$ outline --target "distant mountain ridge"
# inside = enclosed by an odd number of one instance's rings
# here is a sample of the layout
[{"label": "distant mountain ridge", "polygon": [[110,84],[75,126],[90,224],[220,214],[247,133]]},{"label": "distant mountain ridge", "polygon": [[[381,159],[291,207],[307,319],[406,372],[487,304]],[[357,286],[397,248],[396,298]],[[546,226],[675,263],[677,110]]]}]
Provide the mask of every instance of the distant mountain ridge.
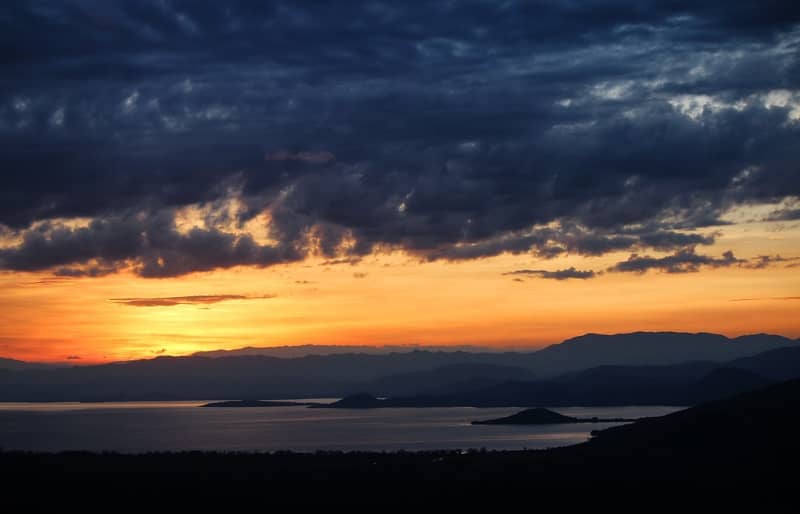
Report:
[{"label": "distant mountain ridge", "polygon": [[16,371],[20,370],[39,369],[51,368],[57,366],[54,364],[49,364],[37,363],[5,358],[0,358],[0,370],[12,370]]},{"label": "distant mountain ridge", "polygon": [[404,345],[326,345],[304,344],[302,345],[286,345],[270,347],[246,347],[228,350],[220,350],[202,351],[191,354],[192,357],[207,357],[211,358],[251,356],[265,356],[281,358],[297,358],[309,356],[318,356],[352,354],[382,355],[394,353],[404,353],[416,351],[441,352],[497,353],[513,351],[509,348],[495,348],[487,346],[465,345],[446,346],[442,345],[418,345],[414,344]]},{"label": "distant mountain ridge", "polygon": [[385,345],[381,346],[331,345],[290,345],[274,347],[246,347],[238,349],[196,352],[190,356],[213,358],[251,356],[265,356],[281,358],[354,354],[377,355],[414,352],[438,352],[537,354],[536,363],[527,362],[526,367],[541,376],[554,376],[591,367],[606,365],[654,365],[675,364],[690,361],[704,361],[721,362],[795,344],[800,344],[800,340],[772,334],[760,333],[729,338],[720,334],[706,333],[660,332],[634,332],[632,333],[610,334],[587,333],[538,349],[533,349],[471,345]]},{"label": "distant mountain ridge", "polygon": [[693,405],[726,397],[764,387],[773,383],[800,377],[800,347],[778,349],[720,364],[708,362],[694,362],[663,366],[602,366],[564,375],[555,379],[524,381],[509,381],[473,390],[450,393],[392,397],[380,400],[367,393],[350,396],[327,406],[333,408],[449,407],[454,406],[491,407],[530,407],[644,405]]},{"label": "distant mountain ridge", "polygon": [[[0,370],[0,401],[65,401],[205,399],[212,400],[248,399],[254,400],[333,396],[344,396],[364,390],[382,396],[400,396],[426,394],[455,395],[470,391],[520,387],[564,388],[563,381],[569,381],[575,394],[603,390],[609,399],[617,395],[620,400],[641,398],[653,400],[666,391],[673,395],[675,384],[688,384],[698,381],[720,365],[741,359],[734,367],[756,376],[741,373],[722,375],[709,382],[718,390],[737,389],[739,382],[758,383],[760,379],[793,378],[800,368],[792,364],[800,346],[795,340],[779,336],[759,334],[731,339],[716,334],[652,333],[638,333],[610,335],[587,334],[535,352],[408,351],[385,354],[348,353],[284,358],[264,355],[167,357],[89,366],[42,369]],[[763,357],[765,350],[786,353],[782,355]],[[558,401],[574,398],[561,396]]]},{"label": "distant mountain ridge", "polygon": [[783,336],[764,334],[753,334],[730,339],[720,334],[665,332],[635,332],[626,334],[605,335],[592,333],[565,340],[561,343],[549,346],[537,352],[537,362],[532,371],[541,376],[552,376],[603,365],[666,365],[694,361],[722,362],[756,354],[775,349],[798,345],[797,341]]}]

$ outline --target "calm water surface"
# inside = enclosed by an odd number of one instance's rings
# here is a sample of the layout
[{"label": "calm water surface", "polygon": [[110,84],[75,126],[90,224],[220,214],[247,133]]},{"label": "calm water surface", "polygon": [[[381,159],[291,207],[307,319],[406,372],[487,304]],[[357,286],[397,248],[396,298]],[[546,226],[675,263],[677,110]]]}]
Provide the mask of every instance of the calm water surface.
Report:
[{"label": "calm water surface", "polygon": [[[574,424],[539,426],[474,426],[469,424],[471,420],[496,418],[519,412],[520,408],[408,408],[367,410],[311,409],[304,407],[238,408],[200,408],[204,401],[176,402],[62,403],[0,403],[0,448],[45,451],[81,450],[131,452],[199,450],[239,451],[396,450],[465,449],[476,448],[499,449],[545,448],[573,444],[587,440],[592,430],[606,428],[616,424]],[[573,407],[552,409],[564,414],[580,417],[633,418],[663,415],[680,409],[676,407]],[[329,401],[324,399],[310,399],[307,401]]]}]

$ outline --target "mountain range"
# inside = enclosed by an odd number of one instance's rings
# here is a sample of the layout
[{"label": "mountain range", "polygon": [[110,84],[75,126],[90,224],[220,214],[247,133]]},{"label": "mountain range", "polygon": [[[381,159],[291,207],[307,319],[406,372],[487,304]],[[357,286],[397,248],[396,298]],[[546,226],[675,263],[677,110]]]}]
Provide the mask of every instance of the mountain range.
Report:
[{"label": "mountain range", "polygon": [[487,404],[500,401],[504,404],[537,405],[576,404],[693,403],[752,386],[800,375],[800,345],[796,340],[764,333],[730,339],[716,334],[652,333],[639,332],[630,334],[605,335],[589,334],[568,340],[536,352],[409,351],[388,353],[352,353],[281,357],[230,352],[182,357],[165,357],[100,365],[56,368],[0,370],[0,401],[73,401],[215,399],[273,399],[330,396],[339,397],[361,392],[396,398],[435,397],[442,401]]},{"label": "mountain range", "polygon": [[325,407],[332,408],[443,407],[454,406],[491,407],[528,407],[581,405],[586,406],[637,405],[692,405],[725,397],[759,388],[779,381],[800,377],[800,348],[781,348],[750,357],[746,357],[721,364],[709,362],[693,362],[664,366],[601,366],[547,380],[507,381],[484,387],[452,392],[443,392],[382,398],[365,393],[354,394]]}]

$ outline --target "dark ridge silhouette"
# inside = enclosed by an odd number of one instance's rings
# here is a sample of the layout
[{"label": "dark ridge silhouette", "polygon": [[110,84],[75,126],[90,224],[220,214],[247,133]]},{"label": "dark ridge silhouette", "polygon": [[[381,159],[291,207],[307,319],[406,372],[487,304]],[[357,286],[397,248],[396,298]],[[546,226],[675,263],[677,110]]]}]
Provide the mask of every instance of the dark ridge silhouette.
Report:
[{"label": "dark ridge silhouette", "polygon": [[0,370],[14,371],[53,368],[59,365],[53,364],[33,363],[14,359],[0,358]]},{"label": "dark ridge silhouette", "polygon": [[749,371],[769,379],[777,381],[783,381],[792,379],[798,377],[798,370],[800,370],[800,352],[797,347],[787,347],[764,352],[754,355],[737,359],[728,363],[728,367]]},{"label": "dark ridge silhouette", "polygon": [[520,424],[525,425],[556,424],[573,423],[579,422],[578,418],[563,415],[553,411],[543,408],[533,408],[505,417],[493,419],[472,421],[471,424],[476,425]]},{"label": "dark ridge silhouette", "polygon": [[540,377],[547,378],[574,371],[605,365],[669,365],[692,361],[724,362],[778,348],[797,345],[794,341],[785,337],[765,334],[757,334],[730,339],[722,335],[706,333],[637,332],[636,333],[609,335],[587,334],[547,347],[536,354],[535,366],[530,368]]},{"label": "dark ridge silhouette", "polygon": [[363,386],[363,390],[371,391],[382,397],[419,395],[434,392],[441,394],[447,394],[480,389],[512,380],[534,380],[534,375],[523,367],[480,363],[466,363],[442,366],[429,370],[390,375],[371,381]]},{"label": "dark ridge silhouette", "polygon": [[[343,397],[362,390],[389,397],[435,397],[444,404],[515,405],[523,407],[565,405],[586,401],[594,405],[637,403],[692,404],[707,398],[693,398],[687,388],[724,362],[726,366],[748,371],[772,381],[795,377],[800,364],[800,347],[796,342],[779,336],[757,335],[733,339],[711,334],[637,333],[612,336],[586,335],[534,353],[490,353],[414,351],[381,355],[351,354],[281,358],[256,355],[235,357],[169,357],[91,366],[0,371],[0,401],[91,401],[227,399],[273,399],[323,397]],[[776,346],[786,346],[758,359],[748,360],[754,352]],[[682,370],[683,363],[701,357],[708,358]],[[594,375],[575,376],[592,368]],[[500,399],[504,387],[512,395]],[[654,369],[665,365],[679,368]]]},{"label": "dark ridge silhouette", "polygon": [[[370,408],[471,406],[476,407],[552,407],[576,405],[597,406],[630,405],[695,405],[759,387],[789,377],[800,377],[800,347],[770,351],[758,356],[734,360],[722,366],[707,361],[668,366],[603,366],[565,375],[554,380],[522,381],[507,382],[480,389],[449,394],[427,394],[404,397],[392,397],[370,404]],[[330,408],[338,408],[338,404],[331,404]],[[791,367],[797,362],[792,374]]]},{"label": "dark ridge silhouette", "polygon": [[251,400],[238,400],[234,401],[226,401],[209,403],[202,405],[202,407],[215,408],[248,408],[271,407],[307,406],[314,405],[314,403],[310,402],[273,401]]},{"label": "dark ridge silhouette", "polygon": [[505,417],[493,419],[485,420],[472,421],[471,424],[476,425],[532,425],[555,424],[586,423],[604,423],[631,422],[638,421],[634,419],[616,418],[602,419],[597,417],[589,418],[579,418],[568,416],[543,408],[534,408],[524,410],[518,413]]},{"label": "dark ridge silhouette", "polygon": [[191,356],[212,358],[225,357],[258,356],[265,356],[281,358],[296,358],[308,356],[319,356],[345,354],[376,354],[376,355],[417,351],[439,352],[498,353],[508,352],[508,349],[468,345],[437,346],[405,345],[387,345],[383,346],[359,345],[321,345],[305,344],[303,345],[288,345],[269,347],[247,347],[229,350],[216,350],[196,352]]},{"label": "dark ridge silhouette", "polygon": [[689,386],[688,397],[696,402],[700,403],[730,396],[740,393],[761,388],[769,385],[772,381],[752,372],[732,367],[722,367],[712,371],[707,375]]},{"label": "dark ridge silhouette", "polygon": [[602,431],[587,445],[593,451],[611,451],[616,453],[641,451],[660,458],[702,460],[711,454],[726,461],[740,458],[743,452],[755,454],[766,460],[777,457],[776,452],[800,449],[796,431],[800,417],[800,380],[792,380],[690,408],[661,417],[645,419],[631,425],[616,427]]},{"label": "dark ridge silhouette", "polygon": [[795,476],[792,472],[800,458],[800,440],[795,432],[800,423],[800,379],[709,403],[658,418],[652,418],[601,431],[587,443],[541,451],[459,451],[387,452],[245,453],[191,452],[132,454],[72,452],[56,453],[0,452],[0,475],[4,484],[23,483],[41,484],[43,480],[92,479],[93,485],[104,480],[152,484],[154,480],[173,482],[178,478],[194,482],[200,479],[214,480],[215,485],[231,480],[240,489],[242,479],[267,481],[296,480],[304,482],[337,480],[393,483],[398,480],[496,480],[504,482],[524,480],[526,484],[564,484],[573,489],[577,483],[692,483],[705,487],[711,484],[774,487],[778,484],[795,485]]}]

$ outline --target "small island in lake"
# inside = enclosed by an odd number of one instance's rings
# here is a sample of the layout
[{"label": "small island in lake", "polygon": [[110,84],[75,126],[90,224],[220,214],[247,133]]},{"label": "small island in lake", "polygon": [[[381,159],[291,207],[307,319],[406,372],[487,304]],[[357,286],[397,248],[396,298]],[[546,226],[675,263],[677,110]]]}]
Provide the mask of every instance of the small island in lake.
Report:
[{"label": "small island in lake", "polygon": [[233,401],[228,401],[212,402],[201,406],[206,407],[225,408],[230,407],[234,408],[273,407],[305,406],[313,405],[312,403],[306,402],[278,401],[246,400],[237,400]]},{"label": "small island in lake", "polygon": [[543,408],[531,408],[506,417],[488,420],[472,421],[471,424],[476,425],[533,425],[556,424],[581,423],[599,423],[622,422],[632,422],[636,419],[613,418],[609,419],[601,419],[596,417],[590,418],[577,418],[560,414],[556,412]]}]

